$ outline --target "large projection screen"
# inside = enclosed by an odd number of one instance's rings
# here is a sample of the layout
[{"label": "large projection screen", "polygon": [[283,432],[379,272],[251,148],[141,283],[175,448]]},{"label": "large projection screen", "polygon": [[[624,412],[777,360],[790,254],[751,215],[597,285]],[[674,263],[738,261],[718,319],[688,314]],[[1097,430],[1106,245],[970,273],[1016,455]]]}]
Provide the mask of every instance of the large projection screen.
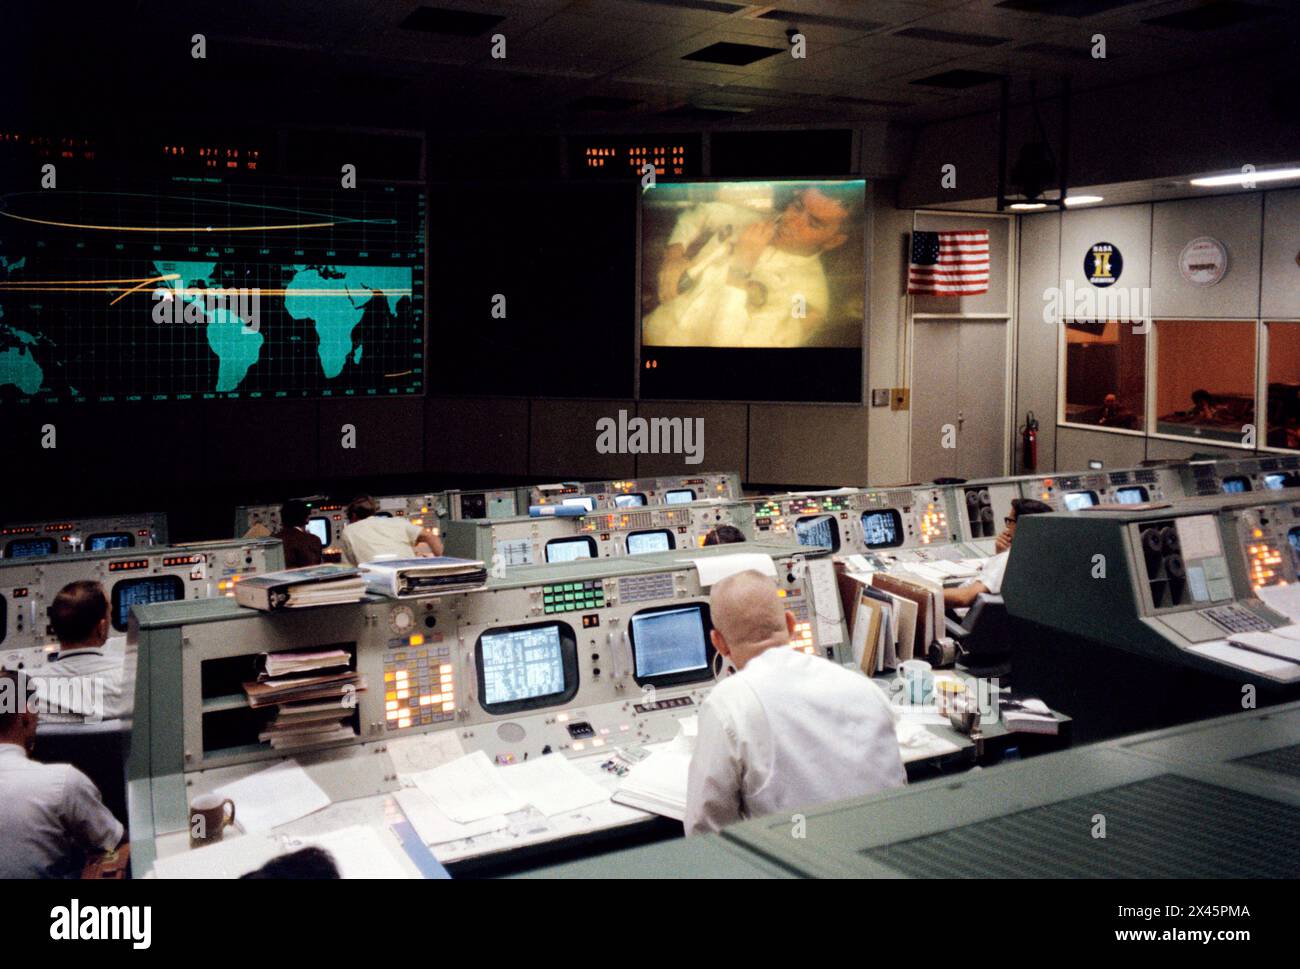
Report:
[{"label": "large projection screen", "polygon": [[641,393],[650,398],[860,401],[863,333],[865,314],[866,240],[865,181],[846,179],[688,182],[656,185],[643,193],[641,219]]}]

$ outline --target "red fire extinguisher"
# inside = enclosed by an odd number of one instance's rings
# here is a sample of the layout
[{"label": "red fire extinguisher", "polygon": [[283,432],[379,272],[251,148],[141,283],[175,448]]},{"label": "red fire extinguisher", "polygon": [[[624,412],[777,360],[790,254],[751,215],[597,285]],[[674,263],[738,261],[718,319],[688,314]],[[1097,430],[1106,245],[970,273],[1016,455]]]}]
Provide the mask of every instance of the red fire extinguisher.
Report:
[{"label": "red fire extinguisher", "polygon": [[1037,469],[1037,435],[1039,424],[1031,410],[1026,414],[1026,422],[1022,429],[1023,457],[1023,470],[1027,473],[1034,473]]}]

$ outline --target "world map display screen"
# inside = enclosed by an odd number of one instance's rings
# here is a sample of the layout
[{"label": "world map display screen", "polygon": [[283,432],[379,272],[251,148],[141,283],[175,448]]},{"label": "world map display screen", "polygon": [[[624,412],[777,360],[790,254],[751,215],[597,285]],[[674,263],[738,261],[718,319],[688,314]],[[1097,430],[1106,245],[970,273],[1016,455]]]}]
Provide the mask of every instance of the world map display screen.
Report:
[{"label": "world map display screen", "polygon": [[181,178],[145,187],[122,186],[107,190],[0,191],[0,403],[412,395],[424,392],[425,196],[414,188],[336,189],[223,183],[210,178]]}]

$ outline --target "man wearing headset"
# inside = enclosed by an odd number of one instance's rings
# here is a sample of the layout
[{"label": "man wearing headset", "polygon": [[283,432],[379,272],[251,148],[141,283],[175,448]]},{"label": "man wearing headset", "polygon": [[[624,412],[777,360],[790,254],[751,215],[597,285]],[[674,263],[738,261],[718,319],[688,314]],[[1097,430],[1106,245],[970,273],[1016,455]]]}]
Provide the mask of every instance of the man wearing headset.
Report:
[{"label": "man wearing headset", "polygon": [[710,600],[713,646],[739,670],[716,686],[700,708],[698,736],[689,771],[685,825],[687,834],[715,831],[740,819],[799,809],[904,785],[906,780],[889,700],[869,679],[832,662],[789,647],[796,617],[784,607],[773,579],[753,570],[731,575],[714,586]]}]

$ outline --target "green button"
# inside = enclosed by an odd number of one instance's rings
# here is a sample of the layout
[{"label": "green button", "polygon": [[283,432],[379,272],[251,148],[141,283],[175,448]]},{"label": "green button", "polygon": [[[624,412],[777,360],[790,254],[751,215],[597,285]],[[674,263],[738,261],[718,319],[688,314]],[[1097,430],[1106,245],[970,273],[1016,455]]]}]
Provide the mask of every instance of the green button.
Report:
[{"label": "green button", "polygon": [[550,605],[545,605],[545,613],[549,614],[555,611],[554,607]]}]

